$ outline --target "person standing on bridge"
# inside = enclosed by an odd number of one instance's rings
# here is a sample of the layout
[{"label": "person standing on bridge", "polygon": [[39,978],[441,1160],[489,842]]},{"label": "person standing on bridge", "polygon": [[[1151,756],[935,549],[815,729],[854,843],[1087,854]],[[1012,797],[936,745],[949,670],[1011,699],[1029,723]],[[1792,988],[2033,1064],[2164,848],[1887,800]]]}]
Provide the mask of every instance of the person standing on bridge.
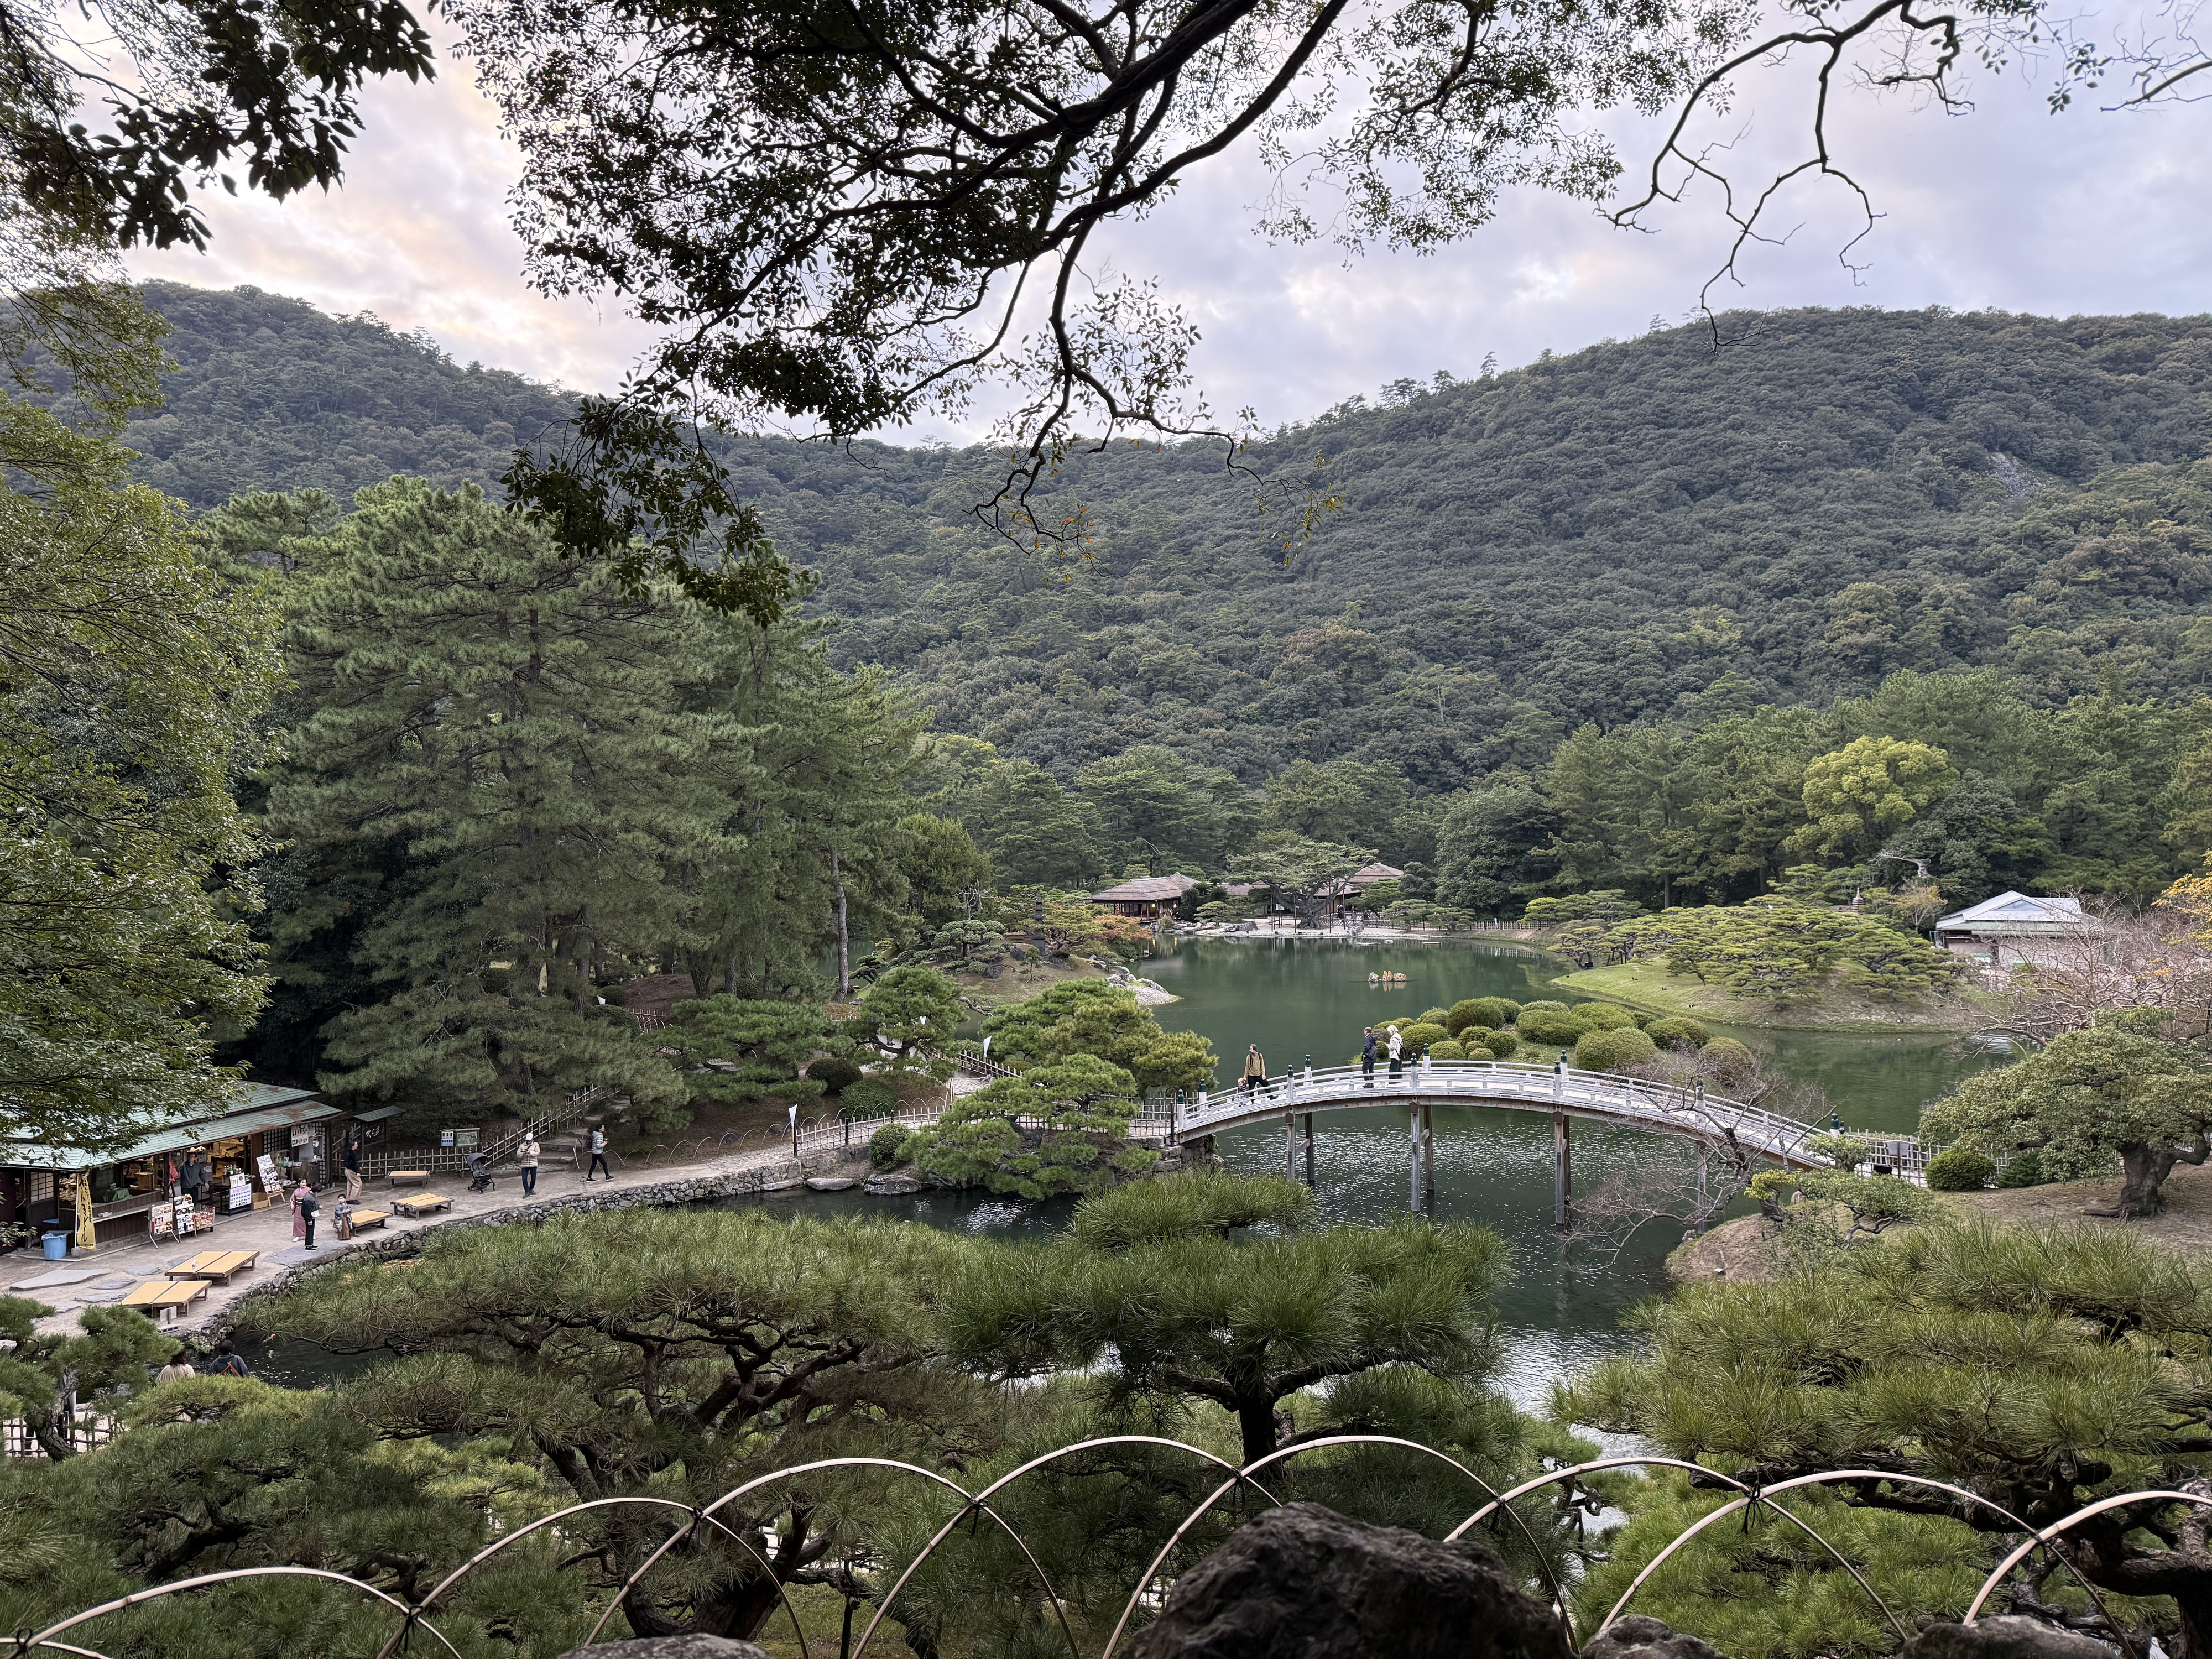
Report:
[{"label": "person standing on bridge", "polygon": [[1243,1070],[1242,1083],[1249,1093],[1255,1093],[1266,1084],[1267,1078],[1267,1067],[1263,1055],[1255,1043],[1249,1045]]},{"label": "person standing on bridge", "polygon": [[1370,1025],[1364,1028],[1361,1060],[1364,1086],[1371,1087],[1377,1058],[1378,1041],[1373,1027]]},{"label": "person standing on bridge", "polygon": [[1403,1037],[1395,1024],[1390,1025],[1388,1042],[1389,1077],[1394,1082],[1400,1080],[1402,1075]]}]

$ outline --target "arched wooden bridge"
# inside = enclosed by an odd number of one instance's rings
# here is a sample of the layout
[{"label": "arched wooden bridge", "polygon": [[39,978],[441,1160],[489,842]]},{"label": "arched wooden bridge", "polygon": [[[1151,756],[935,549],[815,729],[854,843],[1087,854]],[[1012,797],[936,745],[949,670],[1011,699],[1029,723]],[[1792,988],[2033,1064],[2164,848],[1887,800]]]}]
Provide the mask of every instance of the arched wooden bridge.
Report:
[{"label": "arched wooden bridge", "polygon": [[[1565,1225],[1571,1194],[1571,1121],[1581,1119],[1689,1140],[1698,1149],[1701,1184],[1707,1157],[1729,1145],[1786,1169],[1826,1168],[1830,1161],[1808,1146],[1823,1127],[1710,1093],[1627,1076],[1515,1062],[1420,1061],[1394,1079],[1381,1063],[1370,1077],[1360,1066],[1304,1067],[1255,1091],[1200,1091],[1192,1101],[1152,1097],[1133,1127],[1137,1137],[1166,1145],[1232,1128],[1282,1121],[1285,1129],[1285,1173],[1297,1176],[1298,1132],[1303,1120],[1307,1179],[1314,1177],[1314,1115],[1335,1110],[1395,1107],[1408,1112],[1410,1201],[1418,1208],[1433,1188],[1433,1109],[1437,1103],[1470,1104],[1551,1115],[1554,1128],[1556,1223]],[[1917,1146],[1900,1143],[1895,1151],[1899,1173],[1917,1175]]]}]

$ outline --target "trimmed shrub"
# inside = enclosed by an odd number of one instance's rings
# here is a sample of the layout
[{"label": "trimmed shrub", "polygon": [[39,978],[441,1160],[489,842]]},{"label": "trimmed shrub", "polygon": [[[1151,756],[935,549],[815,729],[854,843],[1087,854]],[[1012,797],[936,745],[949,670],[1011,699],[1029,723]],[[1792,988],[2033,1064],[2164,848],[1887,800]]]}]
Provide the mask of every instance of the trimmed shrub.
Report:
[{"label": "trimmed shrub", "polygon": [[860,1067],[849,1058],[837,1055],[825,1055],[815,1059],[805,1069],[805,1076],[823,1084],[827,1093],[840,1094],[863,1076]]},{"label": "trimmed shrub", "polygon": [[1702,1052],[1706,1058],[1713,1062],[1716,1080],[1725,1088],[1748,1079],[1755,1067],[1755,1062],[1750,1051],[1741,1042],[1723,1036],[1712,1038],[1705,1045]]},{"label": "trimmed shrub", "polygon": [[1575,1046],[1574,1065],[1583,1070],[1608,1073],[1625,1073],[1652,1057],[1657,1050],[1650,1036],[1632,1024],[1613,1029],[1592,1030],[1583,1035]]},{"label": "trimmed shrub", "polygon": [[890,1122],[877,1129],[870,1138],[868,1144],[868,1160],[871,1166],[878,1170],[888,1170],[895,1168],[906,1159],[909,1147],[914,1139],[914,1132],[903,1126]]},{"label": "trimmed shrub", "polygon": [[1466,1050],[1462,1042],[1447,1039],[1431,1045],[1430,1053],[1432,1059],[1437,1060],[1459,1060],[1467,1058]]},{"label": "trimmed shrub", "polygon": [[1639,1023],[1629,1010],[1614,1005],[1593,1002],[1576,1006],[1567,1012],[1587,1030],[1607,1030],[1639,1029]]},{"label": "trimmed shrub", "polygon": [[1664,1049],[1674,1049],[1686,1044],[1701,1049],[1711,1040],[1709,1030],[1700,1023],[1686,1017],[1675,1016],[1656,1019],[1644,1028],[1658,1046]]},{"label": "trimmed shrub", "polygon": [[1449,1012],[1441,1008],[1433,1008],[1422,1012],[1418,1018],[1417,1024],[1432,1024],[1449,1029]]},{"label": "trimmed shrub", "polygon": [[888,1114],[897,1109],[899,1097],[890,1085],[877,1077],[863,1075],[842,1091],[842,1099],[844,1109],[851,1116],[862,1117]]},{"label": "trimmed shrub", "polygon": [[1925,1184],[1929,1190],[1949,1192],[1979,1191],[1988,1185],[1996,1170],[1993,1159],[1970,1148],[1953,1147],[1929,1160],[1925,1170]]},{"label": "trimmed shrub", "polygon": [[1502,1060],[1511,1058],[1518,1048],[1518,1041],[1513,1033],[1501,1030],[1483,1031],[1479,1037],[1480,1044],[1487,1050],[1493,1058]]},{"label": "trimmed shrub", "polygon": [[2039,1153],[2036,1149],[2029,1149],[2014,1154],[1996,1177],[1996,1184],[1999,1188],[2013,1189],[2044,1184],[2045,1179]]},{"label": "trimmed shrub", "polygon": [[1471,1024],[1494,1030],[1511,1024],[1520,1011],[1520,1006],[1504,998],[1484,997],[1464,1000],[1453,1005],[1444,1023],[1455,1036]]},{"label": "trimmed shrub", "polygon": [[1448,1040],[1449,1033],[1443,1025],[1420,1022],[1399,1026],[1406,1057],[1409,1060],[1417,1056],[1424,1048],[1432,1048],[1434,1044]]},{"label": "trimmed shrub", "polygon": [[1516,1024],[1516,1033],[1523,1042],[1543,1046],[1572,1047],[1587,1028],[1563,1008],[1540,1008],[1524,1006]]}]

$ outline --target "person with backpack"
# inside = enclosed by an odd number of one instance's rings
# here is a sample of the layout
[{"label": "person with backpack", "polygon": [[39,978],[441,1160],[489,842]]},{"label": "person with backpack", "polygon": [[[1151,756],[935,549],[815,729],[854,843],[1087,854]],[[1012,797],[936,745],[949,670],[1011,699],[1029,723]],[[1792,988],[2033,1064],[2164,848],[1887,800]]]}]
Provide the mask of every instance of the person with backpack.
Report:
[{"label": "person with backpack", "polygon": [[1364,1027],[1361,1058],[1361,1063],[1364,1086],[1372,1087],[1378,1052],[1378,1040],[1372,1026]]},{"label": "person with backpack", "polygon": [[592,1128],[589,1139],[590,1164],[587,1169],[586,1182],[590,1182],[595,1178],[595,1172],[604,1172],[611,1182],[613,1176],[605,1158],[606,1137],[603,1126],[595,1124]]},{"label": "person with backpack", "polygon": [[208,1374],[243,1377],[249,1374],[246,1361],[238,1354],[231,1340],[225,1339],[218,1342],[215,1353],[208,1366]]}]

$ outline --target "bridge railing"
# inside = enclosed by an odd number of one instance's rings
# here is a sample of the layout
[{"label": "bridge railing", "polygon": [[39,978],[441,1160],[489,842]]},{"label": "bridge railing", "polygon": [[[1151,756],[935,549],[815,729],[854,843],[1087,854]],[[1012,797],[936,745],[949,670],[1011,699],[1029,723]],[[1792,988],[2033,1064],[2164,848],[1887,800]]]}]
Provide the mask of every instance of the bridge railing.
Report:
[{"label": "bridge railing", "polygon": [[[1433,1061],[1412,1063],[1394,1080],[1380,1066],[1370,1079],[1359,1066],[1297,1068],[1254,1091],[1239,1087],[1182,1098],[1156,1091],[1146,1101],[1149,1113],[1171,1115],[1176,1133],[1204,1133],[1212,1127],[1256,1115],[1345,1103],[1372,1093],[1394,1098],[1470,1090],[1536,1103],[1553,1100],[1565,1108],[1601,1109],[1607,1115],[1650,1121],[1680,1131],[1694,1121],[1729,1128],[1758,1152],[1801,1164],[1814,1160],[1802,1148],[1825,1128],[1762,1107],[1644,1078],[1513,1061]],[[1872,1166],[1917,1181],[1932,1151],[1911,1136],[1893,1136],[1878,1142]]]}]

